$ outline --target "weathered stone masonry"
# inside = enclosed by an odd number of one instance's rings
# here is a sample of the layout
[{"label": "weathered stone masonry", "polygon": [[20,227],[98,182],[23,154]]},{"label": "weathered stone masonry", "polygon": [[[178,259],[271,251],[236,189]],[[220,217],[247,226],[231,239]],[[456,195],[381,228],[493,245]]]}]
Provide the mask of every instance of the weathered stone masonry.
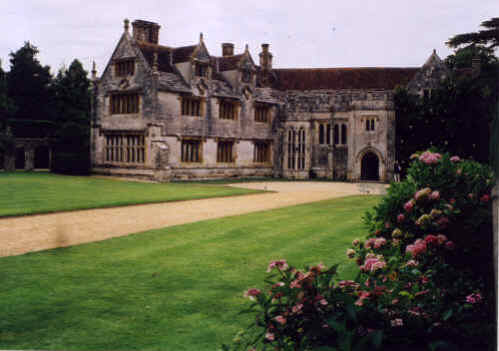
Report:
[{"label": "weathered stone masonry", "polygon": [[435,67],[441,67],[441,62],[435,52],[422,68],[276,69],[272,67],[273,56],[267,44],[263,44],[257,66],[246,48],[242,54],[234,54],[234,44],[223,43],[221,57],[209,55],[202,34],[195,45],[174,48],[158,44],[160,25],[142,20],[134,21],[132,34],[126,19],[124,32],[100,79],[93,70],[94,96],[92,119],[92,169],[94,173],[153,178],[162,181],[175,179],[271,176],[301,179],[314,177],[356,181],[360,179],[388,181],[392,178],[395,149],[395,117],[393,103],[394,86],[411,84],[419,93],[433,83]]}]

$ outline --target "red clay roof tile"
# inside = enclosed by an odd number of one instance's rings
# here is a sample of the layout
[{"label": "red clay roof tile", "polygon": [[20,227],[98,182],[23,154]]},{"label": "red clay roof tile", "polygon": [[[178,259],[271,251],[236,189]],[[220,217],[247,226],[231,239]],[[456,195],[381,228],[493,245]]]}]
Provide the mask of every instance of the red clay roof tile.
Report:
[{"label": "red clay roof tile", "polygon": [[274,88],[281,90],[312,90],[329,89],[333,90],[348,89],[393,89],[398,85],[406,85],[420,68],[320,68],[318,69],[274,69],[273,72],[277,78],[273,85]]}]

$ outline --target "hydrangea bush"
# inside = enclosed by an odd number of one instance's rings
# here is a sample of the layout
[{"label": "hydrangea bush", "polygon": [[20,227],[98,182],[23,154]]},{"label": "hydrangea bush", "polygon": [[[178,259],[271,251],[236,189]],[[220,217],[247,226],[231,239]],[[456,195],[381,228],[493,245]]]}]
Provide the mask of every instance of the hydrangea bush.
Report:
[{"label": "hydrangea bush", "polygon": [[233,345],[224,349],[327,350],[371,350],[381,347],[385,350],[411,349],[418,350],[445,350],[487,349],[495,333],[492,288],[492,251],[491,192],[493,185],[493,174],[487,166],[446,154],[428,151],[415,155],[406,180],[391,185],[387,194],[373,212],[366,214],[365,220],[369,230],[368,238],[355,240],[345,254],[359,265],[359,274],[354,281],[338,281],[335,267],[327,268],[321,264],[302,270],[289,266],[285,260],[272,261],[268,268],[267,289],[249,289],[244,295],[255,301],[246,312],[256,313],[256,321],[249,330],[236,336]]}]

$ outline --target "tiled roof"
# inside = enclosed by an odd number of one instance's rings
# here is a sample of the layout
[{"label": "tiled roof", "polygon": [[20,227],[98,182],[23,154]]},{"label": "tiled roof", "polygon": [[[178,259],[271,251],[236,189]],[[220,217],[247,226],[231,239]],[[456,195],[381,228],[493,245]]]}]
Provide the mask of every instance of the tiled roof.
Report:
[{"label": "tiled roof", "polygon": [[187,46],[175,48],[173,52],[173,63],[185,62],[189,61],[189,60],[197,46],[198,45],[190,45],[192,46]]},{"label": "tiled roof", "polygon": [[254,98],[255,101],[258,102],[274,104],[278,104],[284,100],[282,96],[279,96],[283,94],[284,93],[276,91],[269,88],[256,88]]},{"label": "tiled roof", "polygon": [[164,90],[178,92],[191,92],[190,86],[189,88],[180,76],[174,73],[160,72],[159,81],[159,86],[160,90]]},{"label": "tiled roof", "polygon": [[170,56],[173,49],[169,47],[153,44],[146,42],[138,41],[137,43],[142,53],[146,59],[151,68],[153,64],[154,51],[158,53],[158,70],[161,72],[166,72],[173,73],[174,71],[170,63]]},{"label": "tiled roof", "polygon": [[273,72],[277,78],[273,85],[274,88],[281,90],[312,90],[329,89],[333,90],[348,89],[393,89],[398,85],[406,85],[420,68],[321,68],[319,69],[274,69]]}]

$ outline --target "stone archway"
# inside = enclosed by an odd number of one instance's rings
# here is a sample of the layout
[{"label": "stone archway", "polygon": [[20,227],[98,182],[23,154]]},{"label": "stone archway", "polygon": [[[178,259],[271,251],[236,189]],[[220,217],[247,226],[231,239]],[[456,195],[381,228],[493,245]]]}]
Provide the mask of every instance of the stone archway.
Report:
[{"label": "stone archway", "polygon": [[380,181],[380,161],[378,157],[374,152],[368,151],[362,156],[361,163],[361,180],[365,180]]}]

